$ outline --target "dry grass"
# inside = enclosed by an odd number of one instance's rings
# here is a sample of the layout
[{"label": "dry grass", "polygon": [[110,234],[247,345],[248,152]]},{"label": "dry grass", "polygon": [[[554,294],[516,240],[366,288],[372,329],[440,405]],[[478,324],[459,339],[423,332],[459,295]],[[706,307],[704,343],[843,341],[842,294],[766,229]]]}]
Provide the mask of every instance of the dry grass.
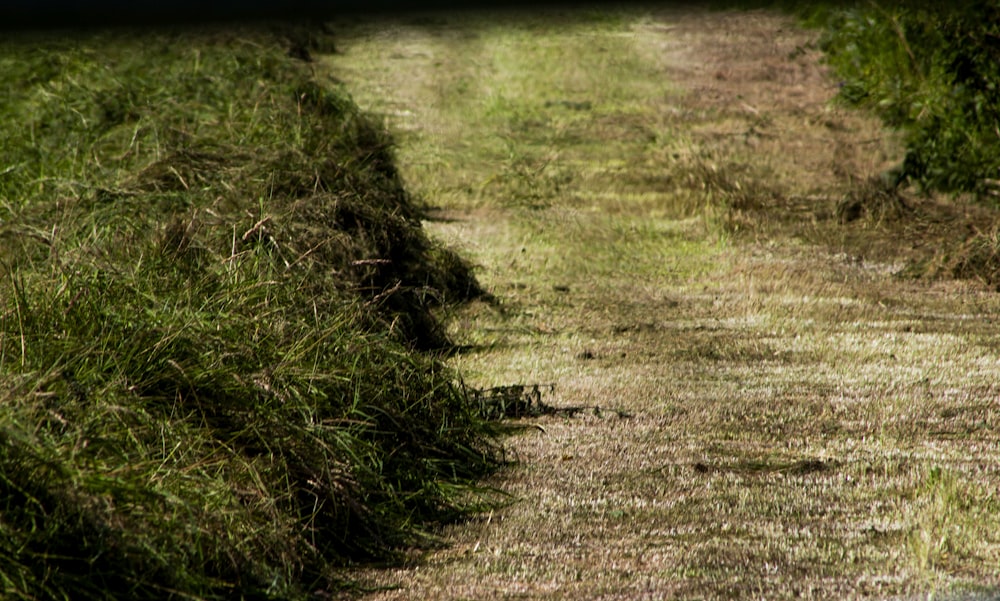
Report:
[{"label": "dry grass", "polygon": [[[712,13],[689,9],[502,21],[453,17],[339,30],[343,54],[327,63],[364,105],[386,112],[387,123],[404,134],[400,154],[404,179],[450,219],[428,226],[438,237],[478,260],[482,283],[502,300],[499,306],[476,304],[456,314],[451,333],[471,349],[454,360],[474,384],[555,383],[546,403],[621,408],[629,419],[610,411],[534,419],[538,426],[509,440],[521,463],[495,481],[519,502],[445,532],[452,545],[399,569],[361,571],[383,599],[897,598],[997,592],[1000,560],[1000,438],[997,434],[997,295],[975,281],[902,279],[896,275],[908,261],[929,260],[917,244],[921,233],[946,237],[962,210],[906,197],[907,206],[948,217],[929,224],[903,220],[884,203],[841,225],[836,205],[896,159],[896,144],[875,122],[829,105],[836,83],[827,79],[809,33],[772,13]],[[556,56],[574,56],[573,66],[561,68]],[[551,99],[590,105],[544,104]]]}]

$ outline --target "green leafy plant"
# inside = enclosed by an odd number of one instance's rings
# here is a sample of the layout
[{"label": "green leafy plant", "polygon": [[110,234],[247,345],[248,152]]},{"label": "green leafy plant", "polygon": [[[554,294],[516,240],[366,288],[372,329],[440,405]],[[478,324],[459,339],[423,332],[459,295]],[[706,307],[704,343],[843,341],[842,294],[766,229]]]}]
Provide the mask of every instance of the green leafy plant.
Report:
[{"label": "green leafy plant", "polygon": [[995,193],[1000,166],[1000,5],[994,0],[975,0],[959,3],[905,2],[876,2],[833,11],[821,44],[842,81],[840,97],[848,103],[873,109],[890,126],[904,131],[908,153],[899,174],[927,188],[951,192],[970,191],[985,199]]}]

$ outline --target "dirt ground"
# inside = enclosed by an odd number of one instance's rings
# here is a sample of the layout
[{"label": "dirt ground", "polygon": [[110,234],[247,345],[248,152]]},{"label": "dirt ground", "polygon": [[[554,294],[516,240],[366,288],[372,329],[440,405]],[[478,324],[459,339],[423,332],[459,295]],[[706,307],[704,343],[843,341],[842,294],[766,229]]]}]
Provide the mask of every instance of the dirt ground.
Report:
[{"label": "dirt ground", "polygon": [[838,85],[821,64],[816,33],[772,12],[718,12],[677,8],[514,15],[442,15],[336,24],[339,51],[320,64],[395,132],[403,178],[435,211],[426,228],[480,264],[479,277],[502,303],[473,305],[452,315],[452,336],[469,349],[452,361],[471,385],[554,384],[545,403],[590,408],[575,415],[535,418],[506,442],[518,463],[488,484],[509,493],[511,503],[441,532],[446,545],[401,567],[360,569],[355,575],[375,599],[722,599],[995,598],[1000,596],[1000,337],[997,293],[977,281],[910,276],[947,263],[942,241],[995,219],[988,211],[907,194],[879,204],[845,203],[900,158],[899,142],[873,120],[832,104]]}]

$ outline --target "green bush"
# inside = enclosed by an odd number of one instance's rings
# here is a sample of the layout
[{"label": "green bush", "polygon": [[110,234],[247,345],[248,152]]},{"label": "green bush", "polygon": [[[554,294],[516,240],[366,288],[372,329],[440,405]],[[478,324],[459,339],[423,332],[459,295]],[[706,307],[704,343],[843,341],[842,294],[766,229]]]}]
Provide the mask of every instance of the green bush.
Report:
[{"label": "green bush", "polygon": [[398,547],[425,540],[421,526],[474,508],[474,480],[499,465],[492,437],[452,375],[437,359],[413,349],[445,344],[432,307],[482,294],[464,261],[428,240],[393,167],[389,141],[342,93],[317,83],[308,64],[289,58],[278,35],[245,30],[175,34],[100,34],[66,40],[6,41],[0,49],[0,131],[0,384],[0,588],[7,599],[297,598],[338,586],[336,567],[357,560],[389,557]]},{"label": "green bush", "polygon": [[982,197],[993,190],[1000,173],[1000,4],[995,0],[975,0],[956,3],[883,1],[833,11],[821,43],[842,82],[841,98],[851,104],[872,108],[888,125],[904,131],[907,152],[901,175],[931,190],[975,192]]}]

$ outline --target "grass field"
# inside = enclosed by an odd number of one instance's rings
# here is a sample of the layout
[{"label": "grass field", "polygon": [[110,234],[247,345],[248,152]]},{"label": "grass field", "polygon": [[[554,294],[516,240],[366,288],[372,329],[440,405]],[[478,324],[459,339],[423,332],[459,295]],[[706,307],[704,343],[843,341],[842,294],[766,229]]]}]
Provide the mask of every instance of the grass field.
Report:
[{"label": "grass field", "polygon": [[[768,11],[712,12],[689,6],[439,15],[333,22],[337,53],[317,31],[282,28],[96,34],[72,38],[6,40],[0,47],[0,129],[0,520],[0,591],[13,599],[297,599],[363,596],[388,599],[991,598],[1000,590],[997,279],[997,212],[983,206],[884,188],[878,176],[900,161],[899,136],[830,101],[838,88],[822,65],[816,35]],[[499,426],[483,423],[481,398],[473,389],[524,384],[556,412]]]},{"label": "grass field", "polygon": [[588,407],[574,417],[540,417],[509,443],[522,462],[491,481],[521,501],[445,531],[451,548],[414,556],[410,568],[358,572],[385,599],[925,598],[994,596],[1000,584],[997,409],[997,294],[982,279],[953,280],[969,228],[990,228],[997,216],[962,202],[883,193],[874,180],[900,159],[898,139],[874,120],[831,103],[838,86],[826,73],[812,33],[770,11],[717,12],[679,8],[518,15],[434,15],[382,23],[336,23],[340,51],[323,62],[362,106],[381,116],[399,141],[400,172],[409,189],[436,209],[427,230],[480,264],[480,279],[501,304],[474,303],[455,313],[450,333],[469,349],[453,361],[472,385],[555,384],[545,401],[562,407]]}]

